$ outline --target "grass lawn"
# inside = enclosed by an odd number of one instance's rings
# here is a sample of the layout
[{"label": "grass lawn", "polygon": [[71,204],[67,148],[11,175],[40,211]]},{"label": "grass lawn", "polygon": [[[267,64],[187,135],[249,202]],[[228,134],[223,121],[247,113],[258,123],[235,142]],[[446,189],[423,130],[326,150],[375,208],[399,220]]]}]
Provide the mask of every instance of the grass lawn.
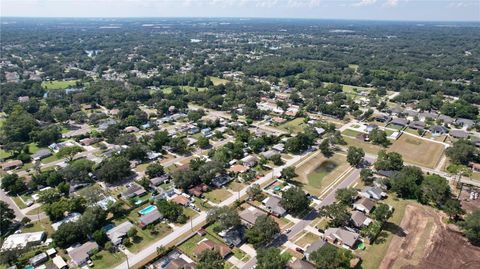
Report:
[{"label": "grass lawn", "polygon": [[28,147],[30,154],[32,154],[36,153],[39,149],[39,148],[36,143],[31,143],[27,145],[29,146]]},{"label": "grass lawn", "polygon": [[42,164],[45,164],[55,161],[60,159],[55,155],[57,154],[53,154],[53,155],[43,159],[41,161]]},{"label": "grass lawn", "polygon": [[217,204],[223,201],[232,195],[231,193],[224,189],[215,189],[211,191],[210,191],[207,193],[205,193],[205,197],[212,202]]},{"label": "grass lawn", "polygon": [[193,258],[193,251],[197,245],[202,239],[202,237],[197,234],[195,235],[180,245],[179,244],[178,249],[184,253],[191,258]]},{"label": "grass lawn", "polygon": [[392,151],[400,153],[405,161],[411,163],[427,167],[434,168],[441,158],[444,152],[444,147],[442,144],[415,137],[407,134],[404,134],[398,139],[390,146],[389,151]]},{"label": "grass lawn", "polygon": [[45,231],[50,237],[54,232],[54,231],[51,225],[52,224],[48,217],[37,221],[33,221],[36,219],[32,219],[31,226],[30,227],[22,228],[22,232],[25,233],[32,232]]},{"label": "grass lawn", "polygon": [[237,192],[244,188],[245,188],[246,185],[242,183],[238,182],[234,180],[235,181],[230,182],[227,186],[229,189],[235,192]]},{"label": "grass lawn", "polygon": [[115,253],[111,253],[105,250],[101,250],[103,251],[100,251],[92,257],[92,261],[94,262],[95,268],[111,268],[115,265],[119,264],[124,261],[125,257],[124,253],[119,252]]},{"label": "grass lawn", "polygon": [[183,214],[184,214],[189,218],[190,218],[194,217],[198,215],[198,214],[199,213],[194,210],[190,208],[185,208],[184,206],[183,210]]},{"label": "grass lawn", "polygon": [[342,132],[342,135],[348,136],[356,138],[360,133],[361,135],[361,132],[350,129],[346,129],[346,130]]},{"label": "grass lawn", "polygon": [[398,130],[398,131],[403,129],[404,127],[397,125],[393,124],[389,124],[385,127],[388,128]]},{"label": "grass lawn", "polygon": [[136,253],[141,250],[143,249],[155,241],[171,232],[171,228],[168,224],[162,223],[160,223],[155,226],[157,230],[157,234],[152,233],[152,231],[148,229],[143,229],[137,228],[138,233],[136,237],[132,241],[133,244],[129,247],[129,251]]},{"label": "grass lawn", "polygon": [[6,159],[10,157],[11,155],[11,153],[6,151],[2,149],[0,149],[0,159]]},{"label": "grass lawn", "polygon": [[316,241],[320,238],[319,236],[314,234],[310,232],[306,232],[305,235],[298,239],[295,243],[296,244],[301,247],[303,248],[311,244]]},{"label": "grass lawn", "polygon": [[228,83],[229,82],[231,81],[217,77],[211,76],[209,77],[213,84],[215,86]]},{"label": "grass lawn", "polygon": [[300,180],[304,185],[304,189],[310,193],[317,196],[321,194],[325,189],[347,169],[350,167],[346,161],[346,156],[336,154],[330,158],[325,158],[320,153],[317,157],[313,158],[301,166],[296,169],[298,175]]},{"label": "grass lawn", "polygon": [[[202,92],[206,90],[208,88],[202,87],[198,88],[190,86],[177,86],[182,90],[188,92],[192,91],[196,89],[198,89],[199,92]],[[161,90],[164,94],[168,94],[172,93],[172,87],[169,86],[169,87],[162,88]]]},{"label": "grass lawn", "polygon": [[304,122],[304,118],[297,118],[295,119],[282,124],[277,127],[278,128],[285,131],[289,132],[296,133],[303,131],[306,126],[307,126]]},{"label": "grass lawn", "polygon": [[197,197],[194,197],[195,203],[194,201],[195,206],[199,208],[199,209],[203,211],[207,211],[212,208],[211,207],[206,201],[204,201],[201,199]]},{"label": "grass lawn", "polygon": [[[362,258],[362,268],[367,269],[374,269],[379,268],[379,266],[387,252],[390,243],[393,238],[393,234],[385,229],[384,228],[383,235],[385,236],[379,235],[384,238],[378,239],[372,244],[367,244],[365,250],[359,250],[355,251],[358,256]],[[408,204],[413,204],[417,202],[410,200],[397,199],[393,194],[389,194],[391,195],[385,200],[383,202],[395,208],[395,210],[392,216],[388,221],[386,225],[390,223],[397,225],[399,225],[401,222],[405,213],[405,209]]]},{"label": "grass lawn", "polygon": [[138,172],[142,172],[146,171],[147,166],[151,164],[149,163],[143,163],[145,164],[141,164],[134,168],[136,169],[133,170],[136,170]]},{"label": "grass lawn", "polygon": [[365,152],[373,154],[377,154],[381,149],[385,149],[383,147],[359,140],[354,138],[346,137],[344,135],[344,140],[346,141],[349,146],[353,146],[362,148]]},{"label": "grass lawn", "polygon": [[19,196],[11,196],[11,197],[17,206],[21,209],[23,209],[27,207],[23,202]]},{"label": "grass lawn", "polygon": [[52,81],[43,81],[41,85],[44,88],[48,90],[62,89],[66,89],[70,87],[75,86],[78,80],[73,80],[67,81],[56,80]]}]

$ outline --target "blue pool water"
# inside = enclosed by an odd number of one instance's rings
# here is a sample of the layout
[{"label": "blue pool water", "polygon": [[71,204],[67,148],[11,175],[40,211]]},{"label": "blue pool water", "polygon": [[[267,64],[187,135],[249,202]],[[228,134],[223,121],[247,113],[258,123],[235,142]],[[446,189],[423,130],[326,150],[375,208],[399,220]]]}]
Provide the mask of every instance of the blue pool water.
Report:
[{"label": "blue pool water", "polygon": [[157,209],[158,208],[154,205],[149,205],[149,206],[139,211],[139,214],[144,215]]}]

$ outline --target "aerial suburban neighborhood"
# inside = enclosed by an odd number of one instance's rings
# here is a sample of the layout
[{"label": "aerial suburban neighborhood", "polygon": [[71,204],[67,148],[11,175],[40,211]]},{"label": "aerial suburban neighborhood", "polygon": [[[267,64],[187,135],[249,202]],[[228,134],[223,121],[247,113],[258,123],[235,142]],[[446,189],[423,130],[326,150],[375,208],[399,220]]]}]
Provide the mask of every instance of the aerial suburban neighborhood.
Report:
[{"label": "aerial suburban neighborhood", "polygon": [[46,19],[2,18],[0,70],[0,175],[1,179],[0,202],[1,232],[0,268],[149,268],[154,269],[195,268],[293,268],[478,268],[480,261],[480,124],[478,115],[480,102],[480,39],[478,24],[449,26],[362,22],[301,20],[233,19]]}]

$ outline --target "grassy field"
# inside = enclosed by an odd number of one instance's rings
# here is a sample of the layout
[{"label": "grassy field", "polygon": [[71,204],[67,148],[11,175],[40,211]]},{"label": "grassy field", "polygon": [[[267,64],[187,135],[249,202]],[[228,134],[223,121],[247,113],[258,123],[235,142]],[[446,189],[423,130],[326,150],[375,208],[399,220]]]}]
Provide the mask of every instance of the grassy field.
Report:
[{"label": "grassy field", "polygon": [[244,188],[245,188],[246,185],[242,183],[235,181],[231,181],[233,182],[230,182],[227,186],[229,189],[235,192],[237,192]]},{"label": "grassy field", "polygon": [[120,252],[115,253],[111,253],[105,250],[101,250],[103,251],[100,251],[92,257],[92,261],[93,261],[96,268],[111,268],[115,265],[119,264],[124,261],[126,255]]},{"label": "grassy field", "polygon": [[371,144],[372,143],[365,142],[357,139],[344,136],[344,140],[346,141],[349,146],[353,146],[362,148],[365,152],[373,154],[377,154],[381,149],[384,149],[380,146]]},{"label": "grassy field", "polygon": [[209,76],[211,77],[209,77],[213,84],[215,86],[228,83],[229,82],[231,81],[217,77]]},{"label": "grassy field", "polygon": [[320,154],[315,157],[311,159],[296,169],[297,175],[298,173],[300,182],[305,186],[303,186],[305,190],[314,195],[320,195],[325,189],[329,185],[342,174],[345,170],[349,168],[346,158],[342,155],[337,154],[328,159]]},{"label": "grassy field", "polygon": [[196,235],[192,237],[180,245],[179,244],[178,249],[184,253],[188,256],[192,258],[193,258],[193,251],[197,245],[202,239],[202,237],[197,234]]},{"label": "grassy field", "polygon": [[405,161],[411,163],[427,167],[434,168],[442,156],[444,151],[444,147],[442,144],[428,141],[428,140],[418,138],[407,134],[404,134],[390,146],[389,151],[399,152],[403,157]]},{"label": "grassy field", "polygon": [[189,218],[191,218],[196,216],[199,214],[196,211],[190,208],[185,208],[184,206],[183,210],[183,214]]},{"label": "grassy field", "polygon": [[353,137],[355,138],[356,137],[360,134],[361,134],[361,132],[354,130],[350,129],[346,129],[346,130],[342,132],[342,135]]},{"label": "grassy field", "polygon": [[296,244],[301,247],[303,248],[307,246],[320,239],[320,237],[310,232],[306,232],[305,234],[298,239],[295,243]]},{"label": "grassy field", "polygon": [[413,204],[417,202],[409,200],[398,199],[392,194],[383,202],[395,208],[395,210],[392,216],[387,223],[384,230],[373,244],[367,245],[365,250],[357,250],[356,253],[362,260],[362,268],[367,269],[374,269],[378,268],[384,257],[387,252],[390,243],[393,237],[393,233],[389,231],[388,226],[392,226],[399,225],[401,222],[405,213],[405,209],[408,204]]},{"label": "grassy field", "polygon": [[[202,87],[198,88],[190,86],[178,86],[181,90],[189,92],[194,90],[197,89],[198,89],[199,92],[202,92],[206,90],[208,88]],[[170,94],[172,91],[172,87],[166,87],[161,89],[161,91],[165,94]]]},{"label": "grassy field", "polygon": [[25,233],[32,232],[45,231],[50,237],[54,232],[54,231],[51,225],[52,224],[48,217],[35,222],[33,218],[31,224],[33,225],[31,226],[26,228],[22,228],[22,232]]},{"label": "grassy field", "polygon": [[47,90],[66,89],[70,87],[75,86],[78,80],[63,81],[59,80],[55,80],[53,81],[43,81],[41,85],[41,86]]},{"label": "grassy field", "polygon": [[217,204],[223,201],[232,195],[231,193],[224,189],[215,189],[211,191],[210,191],[207,193],[205,193],[205,197],[212,202]]},{"label": "grassy field", "polygon": [[277,128],[288,132],[297,133],[303,131],[306,126],[307,126],[304,122],[304,118],[297,118],[293,120],[292,120],[278,126]]},{"label": "grassy field", "polygon": [[136,237],[137,238],[132,239],[133,243],[128,249],[130,249],[128,250],[135,253],[143,249],[155,241],[162,237],[171,232],[171,227],[164,223],[156,224],[156,228],[158,233],[157,234],[153,234],[151,230],[147,229],[141,230],[143,229],[137,228],[138,233]]},{"label": "grassy field", "polygon": [[6,159],[10,157],[11,155],[11,153],[6,151],[2,149],[0,149],[0,159]]}]

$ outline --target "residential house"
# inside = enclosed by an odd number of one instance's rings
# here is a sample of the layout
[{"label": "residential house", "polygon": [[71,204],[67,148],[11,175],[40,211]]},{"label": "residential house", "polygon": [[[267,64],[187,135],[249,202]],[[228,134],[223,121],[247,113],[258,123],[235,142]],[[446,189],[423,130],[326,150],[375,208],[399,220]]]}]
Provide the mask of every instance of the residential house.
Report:
[{"label": "residential house", "polygon": [[285,145],[281,143],[277,144],[276,144],[272,146],[272,149],[280,153],[284,151],[285,147]]},{"label": "residential house", "polygon": [[278,154],[278,152],[274,150],[270,150],[260,153],[263,157],[267,159],[267,160],[272,158],[273,156]]},{"label": "residential house", "polygon": [[177,195],[175,196],[170,200],[174,203],[187,207],[190,203],[189,199],[186,197],[182,195]]},{"label": "residential house", "polygon": [[320,135],[320,136],[324,134],[326,130],[320,127],[314,127],[314,128],[318,135]]},{"label": "residential house", "polygon": [[139,219],[139,227],[143,229],[144,228],[149,225],[155,223],[159,221],[164,218],[163,217],[162,215],[158,210],[154,210],[150,212],[141,216]]},{"label": "residential house", "polygon": [[5,161],[7,162],[0,163],[0,165],[4,171],[6,171],[14,169],[23,165],[23,162],[20,160],[11,160],[9,161]]},{"label": "residential house", "polygon": [[439,121],[444,123],[448,125],[453,124],[455,121],[456,120],[451,117],[446,115],[440,115],[437,120],[439,120]]},{"label": "residential house", "polygon": [[359,237],[360,237],[359,234],[349,231],[343,228],[329,228],[325,231],[324,236],[327,241],[331,243],[340,245],[347,248],[353,249],[358,241]]},{"label": "residential house", "polygon": [[411,110],[405,110],[402,114],[406,115],[408,120],[413,120],[420,115],[419,114],[417,111]]},{"label": "residential house", "polygon": [[359,211],[361,211],[365,213],[370,213],[373,209],[375,207],[375,203],[371,200],[367,198],[362,198],[357,201],[353,203],[353,208]]},{"label": "residential house", "polygon": [[408,125],[409,121],[408,119],[402,118],[395,118],[390,121],[390,124],[395,125],[400,127],[404,127]]},{"label": "residential house", "polygon": [[395,174],[396,172],[397,171],[387,170],[378,170],[374,172],[376,173],[376,174],[382,177],[389,178]]},{"label": "residential house", "polygon": [[263,211],[258,209],[258,208],[250,206],[250,207],[240,212],[239,215],[241,219],[242,223],[243,223],[248,227],[250,227],[254,225],[256,220],[258,217],[268,215]]},{"label": "residential house", "polygon": [[34,267],[36,267],[40,265],[48,260],[48,255],[46,253],[42,252],[42,253],[36,255],[29,259],[29,264],[33,266]]},{"label": "residential house", "polygon": [[81,245],[80,244],[73,247],[67,248],[67,252],[70,257],[73,264],[79,267],[85,266],[90,257],[94,252],[94,251],[98,250],[98,244],[93,241],[89,241]]},{"label": "residential house", "polygon": [[89,146],[94,144],[98,142],[99,140],[98,138],[90,137],[91,138],[86,138],[79,140],[79,143],[84,146]]},{"label": "residential house", "polygon": [[158,177],[151,178],[150,181],[151,186],[153,186],[155,187],[160,185],[169,181],[170,177],[170,174],[165,174]]},{"label": "residential house", "polygon": [[198,185],[189,189],[188,192],[191,195],[198,197],[202,197],[204,192],[208,191],[208,185],[204,184],[206,183],[202,183]]},{"label": "residential house", "polygon": [[449,134],[451,137],[459,139],[467,139],[469,135],[466,131],[462,130],[451,130]]},{"label": "residential house", "polygon": [[228,170],[228,171],[236,174],[237,173],[243,173],[249,170],[249,168],[243,165],[237,164],[235,164],[231,166]]},{"label": "residential house", "polygon": [[372,221],[373,220],[368,217],[367,217],[365,213],[361,211],[353,211],[351,215],[351,221],[355,227],[359,228],[370,225],[370,224]]},{"label": "residential house", "polygon": [[128,126],[124,128],[124,131],[127,133],[136,133],[140,131],[141,130],[137,127],[133,126]]},{"label": "residential house", "polygon": [[392,117],[389,116],[385,114],[376,114],[378,115],[374,115],[374,117],[373,117],[375,121],[381,122],[383,123],[387,123],[392,120]]},{"label": "residential house", "polygon": [[127,233],[134,226],[130,221],[126,221],[114,227],[106,232],[107,235],[110,240],[114,246],[116,246],[120,244]]},{"label": "residential house", "polygon": [[314,265],[307,261],[297,258],[293,261],[291,261],[287,264],[287,268],[290,269],[314,269],[316,268]]},{"label": "residential house", "polygon": [[327,245],[328,244],[325,240],[321,239],[316,241],[315,241],[312,243],[305,249],[304,254],[307,259],[309,259],[310,254]]},{"label": "residential house", "polygon": [[132,183],[125,191],[121,193],[121,195],[123,199],[127,199],[132,198],[138,196],[142,196],[146,194],[146,190],[141,186],[139,184],[133,183]]},{"label": "residential house", "polygon": [[17,234],[13,234],[5,238],[3,242],[1,250],[22,249],[40,244],[45,240],[46,234],[45,232],[41,231],[42,232],[23,233]]},{"label": "residential house", "polygon": [[182,257],[180,257],[173,259],[169,260],[169,261],[168,265],[163,269],[195,269],[196,267],[194,263],[189,262],[185,261]]},{"label": "residential house", "polygon": [[53,264],[59,269],[64,269],[68,268],[68,266],[64,259],[59,255],[58,255],[52,258],[52,260]]},{"label": "residential house", "polygon": [[42,159],[46,158],[52,155],[51,151],[47,149],[40,149],[35,153],[31,155],[31,156],[34,161],[38,161]]},{"label": "residential house", "polygon": [[377,187],[373,187],[367,186],[368,187],[364,187],[360,193],[360,195],[364,197],[373,199],[378,200],[385,198],[387,195],[382,189]]},{"label": "residential house", "polygon": [[241,159],[241,163],[242,162],[244,166],[251,167],[255,166],[258,160],[259,159],[255,156],[253,155],[249,155]]},{"label": "residential house", "polygon": [[410,128],[417,130],[424,130],[426,126],[425,122],[421,121],[412,121],[409,125]]},{"label": "residential house", "polygon": [[445,127],[441,125],[434,125],[429,128],[431,129],[429,129],[432,134],[432,136],[440,136],[445,134],[448,133],[448,129]]},{"label": "residential house", "polygon": [[418,117],[420,121],[424,121],[424,122],[429,120],[433,120],[437,119],[439,115],[437,113],[433,112],[423,112],[418,114]]},{"label": "residential house", "polygon": [[80,220],[81,216],[81,214],[77,212],[70,212],[66,217],[59,221],[54,223],[51,225],[53,229],[53,230],[57,231],[60,226],[65,223],[74,222]]},{"label": "residential house", "polygon": [[220,188],[232,181],[234,178],[227,175],[220,175],[222,176],[218,176],[212,179],[211,184],[218,188]]},{"label": "residential house", "polygon": [[456,118],[455,124],[467,129],[468,129],[472,128],[475,124],[474,120],[462,118],[458,118],[457,120]]},{"label": "residential house", "polygon": [[281,200],[281,199],[275,196],[270,196],[265,199],[262,202],[272,214],[278,217],[280,217],[286,214],[286,211],[284,207],[280,204]]},{"label": "residential house", "polygon": [[238,226],[240,227],[230,229],[226,232],[225,232],[223,236],[222,236],[226,243],[231,247],[238,247],[243,243],[244,235],[244,230],[243,226]]},{"label": "residential house", "polygon": [[217,251],[220,255],[221,257],[225,259],[228,255],[232,253],[230,248],[229,247],[225,245],[220,243],[216,243],[208,239],[203,239],[205,240],[200,241],[194,249],[193,252],[194,256],[197,257],[203,252],[206,250],[213,250]]}]

